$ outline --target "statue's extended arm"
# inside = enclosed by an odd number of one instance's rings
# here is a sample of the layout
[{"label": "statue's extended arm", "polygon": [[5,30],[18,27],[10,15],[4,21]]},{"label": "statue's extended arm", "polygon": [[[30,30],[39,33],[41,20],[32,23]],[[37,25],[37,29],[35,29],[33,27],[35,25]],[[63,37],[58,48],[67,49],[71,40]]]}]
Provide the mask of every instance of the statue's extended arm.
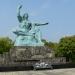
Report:
[{"label": "statue's extended arm", "polygon": [[41,26],[49,24],[49,23],[40,24],[36,23],[35,22],[35,26]]},{"label": "statue's extended arm", "polygon": [[20,23],[21,21],[22,23],[22,16],[20,14],[20,10],[22,7],[22,5],[20,5],[17,11],[17,17]]}]

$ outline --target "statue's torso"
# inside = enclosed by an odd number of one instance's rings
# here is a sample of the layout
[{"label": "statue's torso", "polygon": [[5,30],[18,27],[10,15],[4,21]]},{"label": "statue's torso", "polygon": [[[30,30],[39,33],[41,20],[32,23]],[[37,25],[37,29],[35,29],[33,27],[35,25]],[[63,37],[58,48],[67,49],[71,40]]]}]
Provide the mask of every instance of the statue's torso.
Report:
[{"label": "statue's torso", "polygon": [[31,30],[32,26],[32,25],[30,21],[23,21],[20,23],[20,27],[21,31],[23,31],[27,33]]}]

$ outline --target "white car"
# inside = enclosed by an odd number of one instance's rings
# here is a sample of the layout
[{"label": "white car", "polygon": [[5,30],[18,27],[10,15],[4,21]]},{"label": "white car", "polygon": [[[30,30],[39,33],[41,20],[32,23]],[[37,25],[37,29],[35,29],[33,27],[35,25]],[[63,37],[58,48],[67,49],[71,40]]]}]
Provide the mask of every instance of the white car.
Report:
[{"label": "white car", "polygon": [[37,63],[33,65],[34,70],[41,69],[53,69],[52,65],[44,62],[40,62],[42,63]]}]

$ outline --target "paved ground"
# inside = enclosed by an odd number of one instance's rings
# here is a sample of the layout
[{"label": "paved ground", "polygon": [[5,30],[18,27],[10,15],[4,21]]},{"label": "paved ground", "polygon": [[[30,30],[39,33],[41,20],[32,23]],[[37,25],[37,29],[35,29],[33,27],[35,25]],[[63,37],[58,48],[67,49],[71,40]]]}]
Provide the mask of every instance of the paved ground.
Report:
[{"label": "paved ground", "polygon": [[0,75],[75,75],[75,68],[70,68],[72,69],[60,69],[50,70],[46,70],[34,71],[21,71],[9,72],[0,72]]}]

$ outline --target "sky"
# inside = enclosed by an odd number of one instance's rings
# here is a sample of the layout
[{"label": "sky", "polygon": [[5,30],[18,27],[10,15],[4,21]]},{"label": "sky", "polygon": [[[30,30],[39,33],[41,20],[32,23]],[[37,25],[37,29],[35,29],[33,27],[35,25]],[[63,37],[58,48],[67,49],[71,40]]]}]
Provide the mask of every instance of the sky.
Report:
[{"label": "sky", "polygon": [[33,23],[43,23],[48,22],[49,24],[45,26],[41,26],[40,29],[42,33],[42,38],[47,40],[50,41],[57,42],[61,39],[60,38],[67,36],[75,35],[75,0],[0,0],[0,37],[5,37],[7,36],[14,40],[16,36],[17,35],[14,35],[12,31],[14,28],[14,31],[17,26],[18,28],[19,23],[17,17],[17,8],[19,5],[23,5],[23,7],[21,11],[22,15],[24,13],[28,13],[29,15],[29,20]]}]

